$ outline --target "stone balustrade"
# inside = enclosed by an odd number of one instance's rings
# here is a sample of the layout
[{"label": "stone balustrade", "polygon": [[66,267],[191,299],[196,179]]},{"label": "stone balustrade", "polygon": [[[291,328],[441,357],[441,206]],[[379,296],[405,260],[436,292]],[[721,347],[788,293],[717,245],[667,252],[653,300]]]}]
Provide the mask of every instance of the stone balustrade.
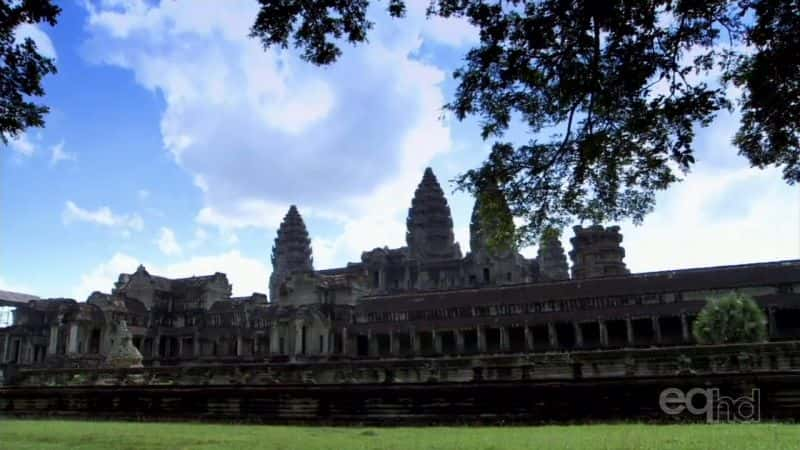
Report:
[{"label": "stone balustrade", "polygon": [[14,387],[117,386],[133,385],[152,386],[211,386],[244,385],[252,386],[291,385],[390,384],[447,383],[607,379],[714,374],[764,373],[794,371],[800,372],[800,341],[771,343],[660,348],[514,354],[492,356],[351,360],[306,362],[300,361],[279,364],[249,363],[131,368],[61,369],[22,369],[12,376],[5,379],[6,384]]}]

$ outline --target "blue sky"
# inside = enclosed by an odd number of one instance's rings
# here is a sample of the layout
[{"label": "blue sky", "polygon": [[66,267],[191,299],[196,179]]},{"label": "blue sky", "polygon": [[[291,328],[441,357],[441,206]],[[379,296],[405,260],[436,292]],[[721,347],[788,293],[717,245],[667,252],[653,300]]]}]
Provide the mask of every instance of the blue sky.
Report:
[{"label": "blue sky", "polygon": [[[361,251],[384,245],[403,246],[405,214],[424,167],[431,165],[448,193],[453,187],[446,182],[462,171],[477,165],[488,151],[474,120],[458,122],[441,114],[455,86],[450,75],[477,35],[465,22],[424,19],[426,1],[410,2],[408,18],[394,22],[377,10],[370,45],[347,49],[338,64],[321,69],[300,61],[294,51],[265,51],[246,35],[256,11],[256,1],[231,2],[165,0],[161,3],[121,1],[65,2],[58,26],[21,29],[56,57],[59,73],[46,79],[44,102],[52,108],[45,128],[32,130],[0,152],[0,288],[82,300],[93,290],[109,291],[117,275],[144,263],[153,273],[176,277],[226,271],[237,295],[266,291],[270,251],[276,228],[290,204],[297,204],[309,227],[317,269],[359,260]],[[726,113],[698,134],[696,167],[683,183],[660,195],[656,211],[640,226],[622,223],[629,268],[640,271],[797,258],[800,253],[800,192],[781,181],[779,170],[752,170],[729,143],[739,118]],[[466,251],[472,199],[461,193],[447,195],[453,211],[457,240]],[[525,138],[525,130],[512,130],[513,137]],[[572,233],[564,232],[565,249]],[[533,256],[535,247],[522,252]]]}]

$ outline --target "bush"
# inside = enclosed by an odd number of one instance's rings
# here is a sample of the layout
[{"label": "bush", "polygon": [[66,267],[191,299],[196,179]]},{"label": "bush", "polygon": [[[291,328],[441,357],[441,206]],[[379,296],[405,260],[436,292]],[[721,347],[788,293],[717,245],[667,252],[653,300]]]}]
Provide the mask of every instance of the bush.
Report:
[{"label": "bush", "polygon": [[705,344],[741,343],[754,342],[763,342],[767,336],[766,319],[764,314],[752,297],[733,292],[721,296],[708,298],[706,305],[699,314],[693,325],[693,334],[698,343]]}]

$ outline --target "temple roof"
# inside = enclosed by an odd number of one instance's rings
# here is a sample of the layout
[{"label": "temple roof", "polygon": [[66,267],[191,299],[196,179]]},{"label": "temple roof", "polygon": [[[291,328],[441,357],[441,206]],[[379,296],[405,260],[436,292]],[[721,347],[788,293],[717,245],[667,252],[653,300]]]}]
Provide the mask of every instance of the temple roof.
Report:
[{"label": "temple roof", "polygon": [[25,304],[32,300],[37,300],[40,298],[33,295],[2,290],[0,290],[0,306],[11,306],[19,304]]},{"label": "temple roof", "polygon": [[421,291],[403,294],[364,297],[359,305],[364,311],[400,311],[423,310],[469,305],[518,304],[567,299],[653,294],[658,293],[723,289],[728,290],[742,287],[796,283],[800,280],[800,260],[786,261],[665,271],[624,275],[602,278],[530,284],[523,284],[486,288]]}]

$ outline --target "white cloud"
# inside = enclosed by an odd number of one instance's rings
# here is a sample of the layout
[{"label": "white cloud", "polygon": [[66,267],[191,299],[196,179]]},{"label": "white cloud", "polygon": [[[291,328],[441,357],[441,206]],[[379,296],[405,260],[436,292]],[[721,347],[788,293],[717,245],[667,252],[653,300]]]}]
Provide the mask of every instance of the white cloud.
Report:
[{"label": "white cloud", "polygon": [[[446,193],[448,176],[473,166],[474,155],[486,155],[486,144],[479,141],[477,129],[466,130],[463,139],[469,142],[456,159],[448,156],[453,146],[449,121],[440,121],[445,70],[414,58],[425,42],[460,47],[475,43],[474,29],[463,20],[424,19],[425,1],[410,1],[408,17],[400,21],[387,18],[382,10],[367,46],[344,46],[342,59],[331,67],[319,68],[301,61],[294,51],[264,50],[246,35],[257,8],[256,2],[230,2],[221,10],[214,2],[165,0],[155,5],[135,0],[89,6],[90,52],[97,61],[130,70],[139,84],[164,96],[165,106],[160,125],[164,146],[177,163],[188,172],[204,198],[195,220],[199,229],[186,248],[197,248],[208,239],[208,229],[217,228],[223,241],[235,246],[238,230],[256,227],[273,234],[290,204],[297,204],[310,227],[316,267],[340,266],[359,257],[361,251],[384,245],[404,246],[406,210],[425,166],[433,163]],[[698,134],[698,168],[682,183],[660,196],[655,211],[640,228],[623,222],[628,264],[634,271],[796,256],[797,214],[797,193],[785,187],[774,172],[739,172],[742,167],[730,145],[730,124],[737,125],[737,119],[723,116],[710,129]],[[468,247],[466,220],[455,223],[462,250]],[[726,201],[741,182],[752,187],[753,196],[739,195]],[[315,220],[329,223],[325,230],[313,229]],[[572,230],[566,230],[563,239],[567,252]],[[532,256],[536,251],[531,247],[523,252]]]},{"label": "white cloud", "polygon": [[47,34],[40,29],[38,25],[25,23],[18,26],[15,30],[15,36],[16,42],[20,43],[27,38],[31,38],[36,45],[38,52],[43,56],[55,59],[57,56],[55,48],[51,40]]},{"label": "white cloud", "polygon": [[120,273],[131,273],[135,271],[139,264],[137,259],[129,255],[122,253],[115,253],[110,260],[100,264],[85,274],[81,276],[79,281],[72,291],[72,298],[84,302],[93,291],[110,292]]},{"label": "white cloud", "polygon": [[98,290],[104,292],[110,292],[120,273],[131,273],[135,271],[139,264],[144,264],[150,274],[155,275],[176,278],[212,274],[216,272],[225,272],[233,288],[233,294],[237,296],[249,295],[254,292],[266,292],[266,275],[269,271],[264,262],[244,256],[236,249],[216,255],[198,256],[164,266],[158,266],[124,253],[115,253],[109,260],[98,265],[82,276],[72,292],[73,297],[80,301],[85,300],[91,292]]},{"label": "white cloud", "polygon": [[463,47],[479,43],[479,30],[467,20],[463,18],[443,18],[439,16],[432,16],[426,21],[423,31],[425,36],[433,41],[455,47]]},{"label": "white cloud", "polygon": [[36,150],[36,146],[31,142],[26,133],[23,132],[16,136],[9,138],[8,142],[8,146],[14,151],[26,157],[30,157],[34,154]]},{"label": "white cloud", "polygon": [[167,227],[161,227],[159,237],[157,240],[157,244],[162,253],[168,256],[172,256],[181,254],[182,250],[181,246],[178,244],[174,231]]},{"label": "white cloud", "polygon": [[142,201],[147,200],[150,196],[150,191],[146,189],[139,189],[137,192],[137,197]]},{"label": "white cloud", "polygon": [[196,218],[197,223],[208,226],[214,226],[226,230],[251,227],[272,229],[276,228],[285,213],[286,206],[282,204],[271,203],[256,199],[241,199],[229,208],[223,213],[213,207],[205,207],[200,210]]},{"label": "white cloud", "polygon": [[62,216],[62,221],[66,225],[76,222],[88,222],[103,226],[123,229],[123,231],[141,231],[144,226],[143,219],[138,214],[122,215],[115,215],[107,205],[94,210],[90,210],[79,207],[73,201],[67,201]]},{"label": "white cloud", "polygon": [[218,271],[226,273],[229,281],[233,286],[233,295],[243,296],[258,292],[265,292],[267,285],[267,275],[270,271],[262,260],[249,258],[243,255],[237,250],[232,250],[218,255],[198,256],[166,266],[163,272],[167,277],[185,277],[196,275],[211,274]]},{"label": "white cloud", "polygon": [[64,151],[64,142],[62,141],[57,144],[51,147],[50,167],[57,165],[60,161],[74,161],[78,159],[75,153],[69,152]]},{"label": "white cloud", "polygon": [[785,185],[780,176],[780,169],[761,170],[748,168],[738,168],[714,173],[698,171],[689,175],[685,181],[660,197],[656,211],[645,219],[644,224],[639,228],[625,222],[622,229],[628,265],[634,272],[744,263],[797,258],[800,254],[800,192]]},{"label": "white cloud", "polygon": [[190,248],[196,248],[203,244],[208,240],[209,236],[208,232],[203,228],[198,227],[195,231],[193,239],[189,241],[190,242],[186,245]]},{"label": "white cloud", "polygon": [[[257,11],[257,3],[232,1],[221,11],[214,2],[163,1],[153,6],[137,1],[117,5],[89,4],[90,53],[100,62],[129,69],[143,87],[163,93],[166,105],[161,121],[162,141],[177,163],[193,176],[194,184],[203,192],[204,204],[196,218],[198,224],[229,230],[254,227],[274,230],[290,204],[296,203],[305,214],[316,217],[340,217],[342,223],[372,214],[370,204],[384,204],[395,186],[414,187],[429,160],[451,148],[448,123],[441,120],[443,70],[414,58],[424,40],[436,35],[453,43],[467,35],[457,21],[448,22],[446,32],[436,34],[424,17],[426,2],[411,2],[408,17],[398,22],[381,11],[368,46],[344,46],[341,61],[322,69],[302,61],[294,51],[265,50],[246,34]],[[393,201],[392,213],[408,207]]]}]

